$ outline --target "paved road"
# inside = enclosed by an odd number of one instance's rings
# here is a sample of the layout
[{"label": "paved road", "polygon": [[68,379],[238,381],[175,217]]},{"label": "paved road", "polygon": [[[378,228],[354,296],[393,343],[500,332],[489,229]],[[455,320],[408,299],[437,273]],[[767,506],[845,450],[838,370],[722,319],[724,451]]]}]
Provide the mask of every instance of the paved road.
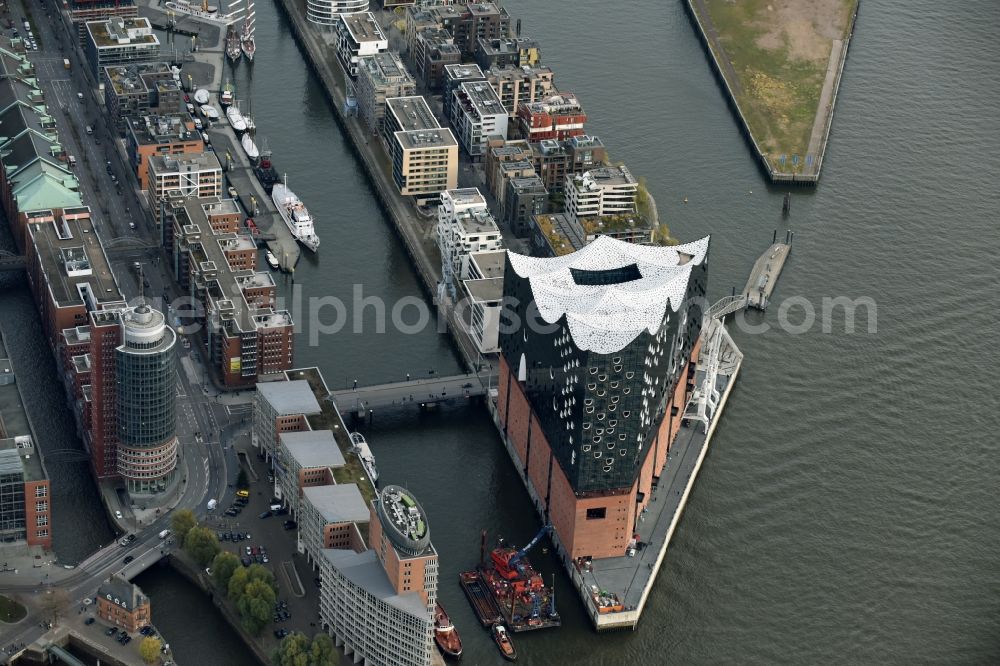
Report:
[{"label": "paved road", "polygon": [[[54,17],[46,22],[44,10],[53,6],[50,0],[32,6],[36,34],[43,49],[27,54],[35,65],[38,82],[57,121],[60,138],[67,151],[77,157],[77,175],[84,204],[91,206],[97,229],[110,249],[109,256],[124,296],[130,300],[140,295],[171,298],[178,296],[169,277],[162,273],[158,253],[138,246],[155,246],[156,234],[140,206],[138,186],[123,159],[123,147],[115,148],[114,138],[94,94],[96,90],[85,74],[84,63],[66,27]],[[237,400],[219,398],[214,391],[178,372],[178,433],[182,449],[180,472],[184,489],[173,506],[194,508],[199,515],[205,515],[207,498],[225,498],[237,469],[232,442],[246,426],[247,413]],[[47,630],[39,625],[40,614],[34,610],[33,598],[53,586],[66,591],[73,605],[93,596],[99,583],[116,572],[131,577],[163,556],[171,547],[157,535],[170,524],[167,512],[144,522],[135,542],[124,548],[113,542],[99,549],[73,569],[53,568],[4,574],[3,590],[22,593],[31,610],[27,619],[15,625],[0,625],[0,645],[22,642],[31,643]],[[148,287],[142,286],[142,278],[130,267],[133,261],[142,261]],[[15,18],[25,14],[19,0],[13,0],[10,14]],[[108,159],[121,186],[116,187],[106,169]],[[67,56],[73,64],[69,72],[62,65]],[[126,566],[122,559],[129,554],[135,559]],[[95,128],[93,136],[85,133],[87,124]],[[82,103],[77,97],[77,92],[85,93]]]}]

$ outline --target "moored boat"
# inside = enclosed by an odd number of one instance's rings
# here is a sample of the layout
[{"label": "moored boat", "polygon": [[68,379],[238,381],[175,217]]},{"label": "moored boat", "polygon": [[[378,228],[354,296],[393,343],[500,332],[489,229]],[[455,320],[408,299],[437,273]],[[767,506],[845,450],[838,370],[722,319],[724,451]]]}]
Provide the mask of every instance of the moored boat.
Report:
[{"label": "moored boat", "polygon": [[213,122],[217,121],[220,117],[219,111],[213,106],[208,104],[204,104],[199,107],[202,114],[205,118]]},{"label": "moored boat", "polygon": [[235,64],[242,57],[241,40],[240,34],[234,25],[228,25],[225,43],[225,51],[228,58]]},{"label": "moored boat", "polygon": [[195,102],[200,105],[209,104],[210,94],[208,90],[203,88],[195,91],[194,98]]},{"label": "moored boat", "polygon": [[435,641],[440,651],[446,656],[456,659],[460,659],[462,655],[462,643],[459,635],[450,618],[439,602],[437,602],[435,608],[434,616],[435,626]]},{"label": "moored boat", "polygon": [[242,28],[241,37],[240,41],[243,54],[247,57],[248,61],[252,62],[256,50],[254,34],[255,34],[255,12],[253,0],[247,0],[246,12]]},{"label": "moored boat", "polygon": [[[313,219],[304,203],[287,187],[287,183],[274,184],[272,191],[272,200],[277,208],[279,213],[294,237],[308,249],[315,252],[319,248],[320,240],[315,232]],[[374,482],[377,478],[377,474],[371,476]]]},{"label": "moored boat", "polygon": [[227,81],[223,87],[220,99],[220,102],[223,107],[228,107],[234,102],[235,87],[233,84]]},{"label": "moored boat", "polygon": [[194,2],[187,0],[172,0],[165,3],[165,8],[172,13],[190,16],[200,20],[227,25],[241,18],[242,11],[238,10],[227,13],[220,13],[218,6],[208,4],[207,0],[200,2]]},{"label": "moored boat", "polygon": [[[375,466],[375,459],[363,435],[357,432],[353,432],[350,436],[355,449],[360,460],[374,486],[378,479],[378,472]],[[280,185],[276,185],[275,188],[281,187]]]},{"label": "moored boat", "polygon": [[265,251],[265,259],[267,263],[271,268],[275,270],[279,269],[280,265],[277,259],[273,253],[269,249]]},{"label": "moored boat", "polygon": [[502,656],[509,661],[515,661],[517,657],[516,652],[510,637],[504,625],[500,623],[495,623],[491,629],[491,634]]},{"label": "moored boat", "polygon": [[279,180],[278,172],[274,167],[271,159],[271,152],[266,148],[267,142],[265,137],[263,147],[260,152],[261,158],[254,168],[254,173],[261,184],[268,194],[272,193],[273,187]]},{"label": "moored boat", "polygon": [[255,143],[249,134],[244,134],[241,139],[241,143],[244,150],[251,160],[257,160],[259,156],[259,152]]},{"label": "moored boat", "polygon": [[234,131],[239,132],[245,132],[247,129],[247,125],[245,120],[237,107],[231,104],[226,111],[227,118]]}]

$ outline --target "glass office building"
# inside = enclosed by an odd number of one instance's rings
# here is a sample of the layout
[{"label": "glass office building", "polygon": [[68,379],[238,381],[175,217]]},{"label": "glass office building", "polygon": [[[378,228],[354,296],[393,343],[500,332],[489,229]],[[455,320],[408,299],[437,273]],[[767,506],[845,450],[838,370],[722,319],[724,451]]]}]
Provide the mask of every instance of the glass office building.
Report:
[{"label": "glass office building", "polygon": [[119,440],[117,462],[119,474],[125,479],[130,493],[151,494],[166,490],[177,464],[176,411],[176,333],[167,325],[163,314],[144,304],[122,313],[122,344],[116,349]]}]

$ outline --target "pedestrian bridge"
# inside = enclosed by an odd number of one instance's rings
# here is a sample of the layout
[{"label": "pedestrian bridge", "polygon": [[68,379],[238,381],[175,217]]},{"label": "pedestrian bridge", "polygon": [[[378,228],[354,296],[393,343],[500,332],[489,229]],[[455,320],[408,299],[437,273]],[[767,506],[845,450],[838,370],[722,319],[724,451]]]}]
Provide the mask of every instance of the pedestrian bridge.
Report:
[{"label": "pedestrian bridge", "polygon": [[342,412],[349,413],[362,417],[376,410],[409,406],[423,407],[444,402],[452,402],[480,397],[486,394],[490,388],[496,385],[496,373],[491,371],[450,376],[437,376],[369,386],[357,386],[332,392],[331,397]]}]

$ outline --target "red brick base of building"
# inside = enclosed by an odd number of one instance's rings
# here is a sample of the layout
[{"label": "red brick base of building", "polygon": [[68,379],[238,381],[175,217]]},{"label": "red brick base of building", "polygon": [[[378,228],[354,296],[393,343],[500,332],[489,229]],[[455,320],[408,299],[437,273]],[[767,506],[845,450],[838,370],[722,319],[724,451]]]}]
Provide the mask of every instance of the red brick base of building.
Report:
[{"label": "red brick base of building", "polygon": [[[694,363],[690,361],[683,371],[661,422],[655,426],[657,432],[645,453],[638,476],[632,486],[599,493],[575,493],[560,465],[554,455],[520,382],[501,355],[499,372],[497,410],[499,424],[508,441],[513,461],[521,473],[539,511],[554,527],[558,540],[570,560],[624,556],[634,533],[638,517],[648,502],[652,489],[665,465],[670,447],[680,427],[681,416],[692,389]],[[697,359],[698,348],[696,344],[690,358]]]}]

